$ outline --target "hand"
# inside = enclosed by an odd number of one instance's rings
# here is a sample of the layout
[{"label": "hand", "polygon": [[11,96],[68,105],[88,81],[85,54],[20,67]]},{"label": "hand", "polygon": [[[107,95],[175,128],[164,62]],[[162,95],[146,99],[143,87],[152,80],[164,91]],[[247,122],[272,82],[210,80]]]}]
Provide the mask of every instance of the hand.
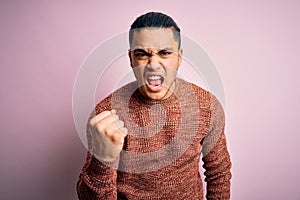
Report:
[{"label": "hand", "polygon": [[114,109],[110,111],[104,111],[94,117],[90,119],[89,124],[91,127],[92,133],[93,149],[92,149],[94,156],[98,159],[102,161],[112,161],[116,159],[119,155],[123,147],[124,140],[128,132],[127,128],[124,127],[124,122],[120,120]]}]

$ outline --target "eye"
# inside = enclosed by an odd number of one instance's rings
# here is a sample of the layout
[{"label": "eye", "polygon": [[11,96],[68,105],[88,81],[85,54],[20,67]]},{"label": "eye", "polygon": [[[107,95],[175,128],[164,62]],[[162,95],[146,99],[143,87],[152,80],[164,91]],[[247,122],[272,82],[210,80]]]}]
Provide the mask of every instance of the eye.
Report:
[{"label": "eye", "polygon": [[148,58],[149,57],[149,53],[142,51],[136,51],[135,53],[134,51],[134,56],[138,59],[139,59],[143,60]]},{"label": "eye", "polygon": [[164,51],[160,51],[159,54],[160,56],[165,57],[166,57],[172,54],[172,52],[171,51],[167,51],[163,50]]},{"label": "eye", "polygon": [[143,53],[135,53],[134,55],[137,57],[147,56]]}]

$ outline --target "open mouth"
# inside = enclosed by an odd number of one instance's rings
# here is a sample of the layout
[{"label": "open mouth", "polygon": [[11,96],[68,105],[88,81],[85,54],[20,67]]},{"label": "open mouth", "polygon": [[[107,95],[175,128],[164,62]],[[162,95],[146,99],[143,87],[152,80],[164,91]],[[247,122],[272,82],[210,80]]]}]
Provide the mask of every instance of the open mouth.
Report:
[{"label": "open mouth", "polygon": [[158,75],[150,75],[146,76],[146,82],[149,89],[153,92],[159,92],[162,88],[162,84],[164,80],[164,78],[162,76]]}]

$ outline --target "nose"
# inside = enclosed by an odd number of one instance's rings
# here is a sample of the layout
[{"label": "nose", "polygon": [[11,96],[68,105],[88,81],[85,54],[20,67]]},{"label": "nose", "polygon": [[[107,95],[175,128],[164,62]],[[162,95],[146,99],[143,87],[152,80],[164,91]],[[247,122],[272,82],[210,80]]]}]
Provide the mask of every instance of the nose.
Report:
[{"label": "nose", "polygon": [[147,65],[148,70],[150,70],[155,71],[160,69],[161,68],[160,64],[160,60],[158,59],[160,59],[158,55],[154,54],[151,56],[150,55]]}]

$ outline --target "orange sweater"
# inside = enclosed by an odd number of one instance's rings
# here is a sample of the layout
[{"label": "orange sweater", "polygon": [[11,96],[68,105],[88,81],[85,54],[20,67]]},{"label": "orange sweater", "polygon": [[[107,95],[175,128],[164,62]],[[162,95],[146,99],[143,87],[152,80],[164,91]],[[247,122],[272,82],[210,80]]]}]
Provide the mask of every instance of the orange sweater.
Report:
[{"label": "orange sweater", "polygon": [[[207,186],[207,199],[230,199],[230,194],[231,164],[224,132],[225,119],[223,110],[216,97],[207,91],[193,84],[177,78],[176,88],[173,95],[165,100],[153,100],[143,97],[137,89],[137,82],[132,82],[114,92],[98,104],[91,116],[106,110],[115,109],[120,118],[128,129],[128,135],[125,140],[124,146],[119,158],[111,163],[99,161],[88,152],[87,159],[77,185],[77,191],[79,199],[84,200],[111,199],[203,199],[203,189],[201,177],[198,170],[199,166],[200,153],[202,152]],[[90,147],[91,141],[90,132],[88,126],[87,133]]]}]

